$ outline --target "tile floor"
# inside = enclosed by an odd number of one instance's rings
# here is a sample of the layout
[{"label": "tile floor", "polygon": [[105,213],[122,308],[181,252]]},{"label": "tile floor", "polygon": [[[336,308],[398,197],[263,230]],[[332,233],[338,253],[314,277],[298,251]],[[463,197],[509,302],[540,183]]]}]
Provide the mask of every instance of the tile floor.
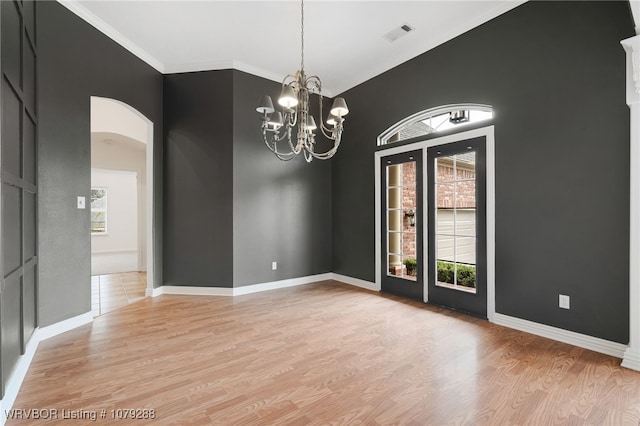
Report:
[{"label": "tile floor", "polygon": [[145,297],[146,283],[146,272],[127,272],[118,274],[96,275],[91,277],[92,293],[92,310],[95,317],[106,313],[140,300]]}]

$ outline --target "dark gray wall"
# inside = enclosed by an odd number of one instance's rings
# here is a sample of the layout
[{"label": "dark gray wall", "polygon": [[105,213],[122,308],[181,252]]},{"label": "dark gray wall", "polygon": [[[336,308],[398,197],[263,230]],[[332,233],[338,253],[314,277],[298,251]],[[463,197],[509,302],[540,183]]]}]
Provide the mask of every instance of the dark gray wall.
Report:
[{"label": "dark gray wall", "polygon": [[40,2],[37,16],[39,52],[38,60],[39,120],[38,153],[39,212],[38,216],[39,250],[39,325],[44,326],[91,311],[89,209],[76,210],[76,196],[85,196],[89,201],[90,189],[90,96],[98,96],[116,99],[126,103],[139,111],[154,123],[154,202],[153,211],[155,223],[155,285],[162,282],[162,209],[162,75],[56,2]]},{"label": "dark gray wall", "polygon": [[[629,260],[629,111],[625,103],[625,54],[618,42],[634,34],[628,2],[584,2],[529,2],[457,38],[343,94],[350,107],[343,144],[333,163],[333,272],[372,281],[375,277],[374,231],[374,175],[373,158],[377,136],[389,126],[418,111],[450,103],[473,102],[493,105],[495,111],[496,181],[496,308],[497,312],[626,344],[629,338]],[[558,309],[558,293],[571,295],[571,311]]]},{"label": "dark gray wall", "polygon": [[165,188],[165,285],[232,287],[233,283],[233,108],[233,74],[231,70],[165,75],[164,86],[164,118],[166,138]]},{"label": "dark gray wall", "polygon": [[0,5],[1,24],[0,97],[1,113],[0,160],[0,255],[0,339],[0,399],[4,397],[5,387],[18,360],[37,325],[36,308],[36,275],[38,260],[36,249],[36,206],[37,192],[36,169],[36,135],[37,127],[36,104],[36,58],[35,1],[2,1]]},{"label": "dark gray wall", "polygon": [[[165,193],[165,285],[234,287],[324,273],[331,271],[331,162],[316,161],[307,165],[302,158],[282,163],[262,143],[259,117],[255,111],[256,103],[263,93],[270,93],[274,98],[279,94],[280,84],[237,71],[225,70],[167,75],[164,84],[164,121],[166,136]],[[278,269],[272,272],[271,261],[278,261]]]},{"label": "dark gray wall", "polygon": [[[239,71],[234,71],[233,92],[233,174],[234,287],[331,272],[331,161],[315,160],[308,165],[302,156],[286,162],[277,159],[265,145],[262,138],[260,118],[255,109],[261,95],[268,94],[276,101],[282,85]],[[278,261],[278,269],[272,272],[271,261]]]}]

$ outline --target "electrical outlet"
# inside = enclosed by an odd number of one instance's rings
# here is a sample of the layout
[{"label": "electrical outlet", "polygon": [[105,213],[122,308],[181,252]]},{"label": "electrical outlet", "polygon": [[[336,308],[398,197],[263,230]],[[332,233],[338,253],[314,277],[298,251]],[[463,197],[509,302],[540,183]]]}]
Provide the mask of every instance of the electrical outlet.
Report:
[{"label": "electrical outlet", "polygon": [[559,297],[559,307],[565,309],[570,309],[570,296],[560,294]]},{"label": "electrical outlet", "polygon": [[272,263],[272,270],[277,270],[277,263],[278,262],[274,261]]}]

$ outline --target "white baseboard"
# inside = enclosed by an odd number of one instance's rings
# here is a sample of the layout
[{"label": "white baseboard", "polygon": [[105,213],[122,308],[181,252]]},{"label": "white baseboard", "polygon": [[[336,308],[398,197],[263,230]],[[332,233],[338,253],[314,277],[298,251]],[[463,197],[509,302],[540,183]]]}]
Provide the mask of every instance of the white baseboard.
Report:
[{"label": "white baseboard", "polygon": [[628,347],[624,354],[623,359],[621,366],[635,370],[640,371],[640,348],[634,348]]},{"label": "white baseboard", "polygon": [[248,294],[258,292],[271,290],[314,283],[331,279],[331,273],[315,275],[283,280],[245,286],[233,288],[233,296]]},{"label": "white baseboard", "polygon": [[161,287],[153,289],[151,296],[155,297],[162,294],[173,295],[191,295],[214,296],[236,296],[265,291],[307,284],[331,279],[331,273],[325,273],[316,275],[263,283],[231,288],[217,287],[201,287],[187,286],[165,285]]},{"label": "white baseboard", "polygon": [[374,291],[381,291],[375,283],[339,274],[331,273],[325,273],[316,275],[263,283],[231,288],[217,287],[200,287],[188,286],[166,285],[146,291],[147,296],[155,297],[163,294],[172,295],[192,295],[215,296],[225,296],[230,297],[271,290],[314,283],[326,280],[335,280],[347,284]]},{"label": "white baseboard", "polygon": [[1,412],[0,417],[0,425],[4,425],[7,419],[7,411],[11,410],[30,365],[36,352],[39,342],[37,330],[36,330],[27,344],[25,354],[20,357],[17,364],[8,381],[5,390],[4,398],[0,402],[0,408]]},{"label": "white baseboard", "polygon": [[163,286],[156,288],[146,288],[145,292],[145,296],[148,297],[156,297],[163,294],[162,287]]},{"label": "white baseboard", "polygon": [[93,316],[92,311],[42,328],[35,330],[26,346],[25,354],[20,357],[6,385],[4,398],[0,402],[0,426],[4,425],[7,419],[7,412],[12,408],[21,386],[40,342],[75,328],[93,322]]},{"label": "white baseboard", "polygon": [[42,328],[38,329],[38,341],[43,341],[60,334],[78,327],[91,323],[93,320],[93,314],[91,311],[84,314],[79,315]]},{"label": "white baseboard", "polygon": [[153,289],[154,297],[161,294],[170,295],[188,295],[211,296],[233,296],[233,288],[211,287],[180,286],[170,285],[165,285],[161,287]]},{"label": "white baseboard", "polygon": [[627,349],[627,345],[622,344],[554,327],[497,313],[495,314],[493,323],[529,333],[590,350],[619,358],[623,358]]},{"label": "white baseboard", "polygon": [[344,283],[366,289],[374,291],[380,291],[379,287],[376,283],[355,278],[335,273],[331,273],[331,279]]}]

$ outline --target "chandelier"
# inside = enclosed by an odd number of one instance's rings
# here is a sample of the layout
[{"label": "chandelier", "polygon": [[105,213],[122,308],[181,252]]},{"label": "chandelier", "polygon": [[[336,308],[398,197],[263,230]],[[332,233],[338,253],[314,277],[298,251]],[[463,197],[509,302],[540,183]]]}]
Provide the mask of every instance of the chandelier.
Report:
[{"label": "chandelier", "polygon": [[[340,144],[343,128],[344,117],[349,112],[345,100],[341,97],[335,98],[327,118],[326,123],[322,121],[323,113],[323,101],[321,79],[316,76],[306,76],[304,68],[304,0],[301,0],[301,62],[300,69],[293,75],[288,75],[283,79],[281,94],[277,102],[283,111],[275,110],[271,97],[267,95],[262,97],[256,111],[261,115],[263,139],[266,145],[280,160],[287,161],[292,159],[302,152],[307,162],[311,162],[315,158],[323,160],[331,158],[337,151]],[[324,152],[315,152],[317,123],[310,112],[310,100],[312,95],[316,95],[319,103],[320,131],[325,137],[333,142],[332,147]]]}]

